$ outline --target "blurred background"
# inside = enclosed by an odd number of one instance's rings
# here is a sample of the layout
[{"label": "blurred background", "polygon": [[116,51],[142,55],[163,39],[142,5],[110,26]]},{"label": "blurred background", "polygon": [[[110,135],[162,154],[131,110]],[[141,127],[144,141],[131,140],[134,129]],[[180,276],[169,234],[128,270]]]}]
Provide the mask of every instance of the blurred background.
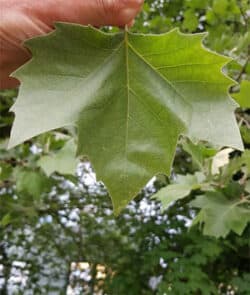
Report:
[{"label": "blurred background", "polygon": [[[199,195],[204,194],[206,187],[213,187],[215,196],[222,196],[229,201],[250,193],[249,167],[250,127],[249,92],[245,91],[245,97],[238,100],[241,105],[236,111],[236,116],[246,149],[244,153],[230,149],[219,151],[205,143],[194,144],[185,138],[181,138],[177,148],[171,177],[160,175],[153,178],[137,197],[118,217],[114,217],[111,202],[104,185],[97,180],[90,163],[74,157],[76,146],[74,140],[75,130],[70,128],[57,130],[37,137],[11,150],[5,150],[14,114],[7,112],[16,99],[18,90],[5,90],[0,93],[0,295],[62,294],[75,295],[85,294],[112,295],[183,295],[187,294],[202,295],[217,294],[238,295],[250,295],[250,224],[246,225],[240,232],[232,232],[234,226],[218,229],[223,220],[221,214],[227,208],[217,206],[212,220],[207,219],[204,226],[198,206],[191,206],[189,202]],[[203,43],[213,51],[232,57],[233,61],[224,68],[225,72],[240,84],[229,90],[232,96],[238,99],[241,86],[246,87],[250,80],[250,1],[244,0],[148,0],[131,31],[149,33],[164,33],[178,26],[183,33],[209,32]],[[166,197],[172,187],[176,196],[186,197],[174,202],[166,203]],[[107,31],[116,31],[112,28],[103,28]],[[219,227],[213,228],[214,222]],[[56,173],[52,167],[57,167]]]}]

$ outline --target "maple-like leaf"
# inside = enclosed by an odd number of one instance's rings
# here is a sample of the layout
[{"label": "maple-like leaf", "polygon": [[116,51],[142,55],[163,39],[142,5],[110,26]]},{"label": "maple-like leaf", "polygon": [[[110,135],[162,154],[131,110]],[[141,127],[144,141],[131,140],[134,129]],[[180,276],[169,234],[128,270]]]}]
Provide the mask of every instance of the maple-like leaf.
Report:
[{"label": "maple-like leaf", "polygon": [[45,173],[49,176],[54,172],[56,171],[62,174],[75,174],[75,173],[77,166],[78,161],[75,156],[76,152],[76,146],[73,140],[68,140],[70,141],[66,142],[62,149],[57,152],[50,155],[43,156],[38,162],[38,165],[43,169]]},{"label": "maple-like leaf", "polygon": [[182,175],[177,175],[174,183],[170,184],[165,187],[161,188],[158,192],[153,195],[153,198],[158,199],[162,204],[162,208],[163,210],[167,209],[170,205],[176,201],[186,197],[194,190],[200,189],[202,181],[204,181],[204,176],[201,172],[197,172],[193,175],[188,174],[184,176]]},{"label": "maple-like leaf", "polygon": [[[221,193],[217,192],[208,192],[204,195],[198,196],[195,200],[191,202],[191,205],[198,208],[201,208],[201,210],[194,220],[193,224],[199,223],[204,225],[203,228],[203,233],[206,235],[211,235],[217,237],[226,237],[231,230],[240,235],[241,235],[246,226],[250,220],[250,210],[249,206],[245,206],[244,200],[230,200]],[[250,202],[246,198],[246,203]]]},{"label": "maple-like leaf", "polygon": [[234,83],[220,71],[230,59],[206,50],[201,44],[205,34],[185,35],[176,30],[160,35],[149,35],[135,34],[125,31],[114,34],[106,34],[94,28],[71,24],[58,23],[54,33],[25,42],[33,54],[33,59],[14,74],[22,83],[18,99],[12,108],[16,116],[11,135],[9,146],[12,147],[40,133],[67,125],[75,125],[78,130],[78,154],[87,155],[93,164],[98,177],[104,181],[111,195],[116,214],[133,198],[152,176],[160,172],[169,174],[173,159],[179,134],[184,134],[195,140],[206,140],[218,146],[230,146],[242,150],[242,144],[238,128],[234,116],[235,102],[228,96],[228,87]]}]

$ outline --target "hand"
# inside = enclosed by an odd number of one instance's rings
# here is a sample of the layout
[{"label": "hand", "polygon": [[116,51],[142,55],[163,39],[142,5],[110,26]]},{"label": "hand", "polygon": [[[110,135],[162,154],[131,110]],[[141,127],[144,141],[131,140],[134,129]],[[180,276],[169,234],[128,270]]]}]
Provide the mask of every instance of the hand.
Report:
[{"label": "hand", "polygon": [[127,24],[131,25],[135,17],[140,10],[144,0],[76,0],[72,1],[68,0],[45,0],[41,1],[27,0],[0,0],[1,21],[0,26],[0,89],[16,87],[20,83],[15,79],[8,76],[31,57],[28,50],[22,46],[23,41],[38,35],[45,34],[53,30],[53,23],[56,21],[79,23],[85,25],[90,24],[94,26],[111,25],[123,27]]}]

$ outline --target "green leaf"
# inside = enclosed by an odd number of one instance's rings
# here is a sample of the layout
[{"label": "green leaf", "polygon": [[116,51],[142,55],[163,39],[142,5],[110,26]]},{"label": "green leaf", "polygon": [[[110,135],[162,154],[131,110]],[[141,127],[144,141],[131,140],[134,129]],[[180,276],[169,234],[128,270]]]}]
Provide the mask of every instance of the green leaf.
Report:
[{"label": "green leaf", "polygon": [[4,181],[8,179],[12,174],[12,170],[13,170],[11,165],[6,163],[0,163],[0,181]]},{"label": "green leaf", "polygon": [[199,24],[199,21],[196,15],[194,10],[190,9],[189,9],[185,11],[184,15],[183,28],[186,29],[191,32],[196,30]]},{"label": "green leaf", "polygon": [[209,157],[213,157],[216,153],[216,150],[211,148],[208,148],[201,144],[202,143],[196,144],[195,144],[189,140],[183,140],[182,142],[182,146],[184,150],[192,156],[192,159],[195,165],[201,170],[203,170],[204,164],[204,160]]},{"label": "green leaf", "polygon": [[56,171],[62,174],[75,174],[76,169],[78,161],[75,156],[76,154],[76,146],[73,140],[69,140],[71,141],[66,142],[63,148],[61,149],[57,152],[50,155],[44,156],[38,161],[38,165],[43,169],[48,176],[52,174],[52,173]]},{"label": "green leaf", "polygon": [[155,194],[154,193],[153,198],[155,198],[161,201],[163,210],[167,209],[170,205],[173,202],[186,197],[192,192],[190,191],[200,188],[200,184],[204,179],[204,175],[203,177],[201,173],[197,173],[194,175],[190,175],[188,174],[184,176],[182,175],[178,175],[176,182],[178,183],[171,184],[161,189]]},{"label": "green leaf", "polygon": [[232,284],[237,287],[238,294],[247,295],[249,294],[250,286],[250,274],[249,272],[245,272],[242,277],[238,276],[232,280]]},{"label": "green leaf", "polygon": [[171,203],[178,200],[183,198],[187,196],[191,193],[192,189],[192,187],[191,185],[179,184],[171,184],[163,188],[154,195],[153,197],[156,198],[161,201],[163,210],[167,209]]},{"label": "green leaf", "polygon": [[250,81],[244,80],[241,83],[240,92],[233,95],[233,96],[235,99],[239,104],[242,108],[250,108]]},{"label": "green leaf", "polygon": [[213,3],[213,9],[214,13],[220,16],[225,16],[227,12],[229,5],[229,1],[227,0],[214,0]]},{"label": "green leaf", "polygon": [[219,146],[231,146],[239,149],[243,148],[238,128],[234,116],[235,103],[228,95],[228,88],[234,82],[221,73],[221,69],[230,59],[206,50],[201,43],[205,34],[185,35],[176,30],[160,35],[149,35],[135,34],[125,31],[114,34],[106,34],[91,27],[69,24],[57,23],[55,32],[44,37],[40,37],[27,41],[26,46],[33,52],[33,59],[14,74],[22,83],[18,99],[12,109],[16,115],[9,146],[12,147],[38,134],[63,126],[76,125],[78,130],[78,155],[87,155],[93,164],[98,176],[104,181],[112,197],[116,214],[134,197],[153,175],[161,172],[169,175],[179,134],[185,134],[195,140],[202,139]]},{"label": "green leaf", "polygon": [[52,184],[49,178],[47,178],[44,174],[37,172],[39,171],[34,171],[24,169],[20,170],[16,173],[16,188],[17,192],[25,194],[35,199],[39,199],[44,192],[49,192],[51,188],[51,184]]},{"label": "green leaf", "polygon": [[244,204],[240,202],[240,200],[233,201],[228,199],[222,194],[218,192],[208,192],[204,195],[198,196],[195,200],[190,203],[193,207],[201,208],[201,210],[193,222],[193,225],[199,223],[204,224],[203,228],[203,232],[205,235],[209,235],[217,237],[226,237],[231,230],[240,235],[241,235],[247,224],[250,220],[250,209],[246,207],[243,207]]},{"label": "green leaf", "polygon": [[241,135],[243,139],[243,140],[246,144],[250,145],[250,128],[248,126],[242,125],[241,124],[240,129]]},{"label": "green leaf", "polygon": [[250,150],[245,150],[243,154],[242,155],[242,163],[246,165],[249,175],[250,175]]},{"label": "green leaf", "polygon": [[4,227],[8,225],[11,221],[11,215],[10,214],[6,214],[1,218],[0,219],[0,226]]}]

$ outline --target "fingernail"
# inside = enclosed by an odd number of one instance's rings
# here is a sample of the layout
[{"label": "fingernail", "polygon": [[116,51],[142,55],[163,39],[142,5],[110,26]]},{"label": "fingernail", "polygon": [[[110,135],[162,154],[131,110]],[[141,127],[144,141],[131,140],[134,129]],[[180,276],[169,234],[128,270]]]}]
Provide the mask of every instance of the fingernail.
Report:
[{"label": "fingernail", "polygon": [[136,8],[140,7],[144,2],[144,0],[123,0],[121,1],[124,6],[128,7],[128,6]]},{"label": "fingernail", "polygon": [[122,10],[122,18],[125,20],[127,20],[127,22],[131,21],[131,19],[133,19],[138,11],[137,9],[131,8],[126,8]]}]

